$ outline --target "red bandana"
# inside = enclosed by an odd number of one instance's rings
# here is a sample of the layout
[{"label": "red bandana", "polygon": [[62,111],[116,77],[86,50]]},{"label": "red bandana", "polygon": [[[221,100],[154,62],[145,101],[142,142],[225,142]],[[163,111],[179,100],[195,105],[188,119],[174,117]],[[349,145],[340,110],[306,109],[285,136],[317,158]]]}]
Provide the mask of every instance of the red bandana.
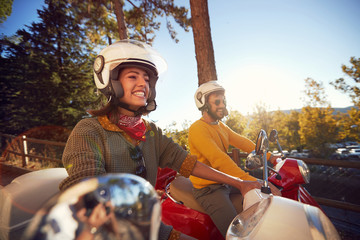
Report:
[{"label": "red bandana", "polygon": [[128,135],[136,140],[144,141],[146,140],[145,135],[146,131],[146,127],[145,124],[142,119],[141,116],[133,117],[128,116],[121,114],[120,113],[118,122],[116,125],[121,129],[125,131]]}]

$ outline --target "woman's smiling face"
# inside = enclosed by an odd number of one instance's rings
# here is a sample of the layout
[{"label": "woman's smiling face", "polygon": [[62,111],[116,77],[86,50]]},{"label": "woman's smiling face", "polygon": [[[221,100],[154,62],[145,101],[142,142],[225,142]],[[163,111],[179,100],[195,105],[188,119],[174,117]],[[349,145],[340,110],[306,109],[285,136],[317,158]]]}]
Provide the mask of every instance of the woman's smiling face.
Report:
[{"label": "woman's smiling face", "polygon": [[120,98],[121,102],[128,104],[131,109],[136,111],[141,107],[146,105],[149,94],[149,76],[147,72],[140,68],[134,67],[130,67],[128,68],[124,68],[121,72],[119,76],[119,80],[121,83],[124,90],[124,97]]}]

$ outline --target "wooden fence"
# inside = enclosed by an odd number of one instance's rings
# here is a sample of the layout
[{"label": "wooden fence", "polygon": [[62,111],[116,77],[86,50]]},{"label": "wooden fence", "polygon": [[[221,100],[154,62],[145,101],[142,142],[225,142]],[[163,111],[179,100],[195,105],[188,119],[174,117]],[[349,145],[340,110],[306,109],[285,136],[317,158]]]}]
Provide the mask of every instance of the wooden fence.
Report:
[{"label": "wooden fence", "polygon": [[[64,147],[66,143],[58,142],[28,138],[25,136],[16,136],[5,134],[0,134],[0,138],[5,138],[12,139],[10,142],[19,141],[20,148],[20,152],[15,151],[8,148],[2,154],[13,154],[21,157],[23,167],[27,166],[29,158],[36,158],[41,160],[54,162],[61,163],[61,160],[37,155],[30,154],[28,153],[27,144],[32,142],[46,145]],[[300,159],[308,164],[330,166],[349,168],[353,168],[360,169],[360,161],[329,160],[325,159],[309,158],[297,158],[295,159]],[[360,212],[360,205],[353,204],[345,202],[329,199],[317,197],[315,195],[315,199],[319,204],[332,207],[337,208],[353,211]],[[229,155],[239,164],[240,158],[246,158],[247,154],[243,153],[240,153],[238,149],[234,149]]]},{"label": "wooden fence", "polygon": [[[36,139],[32,138],[28,138],[24,135],[16,136],[5,134],[0,133],[0,137],[2,138],[11,139],[9,142],[10,144],[14,144],[18,143],[19,149],[20,152],[11,149],[9,144],[8,143],[6,149],[5,146],[3,152],[2,156],[6,159],[8,156],[8,154],[13,154],[17,156],[21,156],[22,162],[22,167],[26,167],[29,161],[29,158],[34,158],[42,160],[51,162],[62,163],[61,159],[52,158],[46,157],[39,155],[34,154],[30,154],[28,148],[28,143],[35,143],[52,146],[65,147],[65,143],[45,140]],[[3,145],[5,141],[2,141]]]}]

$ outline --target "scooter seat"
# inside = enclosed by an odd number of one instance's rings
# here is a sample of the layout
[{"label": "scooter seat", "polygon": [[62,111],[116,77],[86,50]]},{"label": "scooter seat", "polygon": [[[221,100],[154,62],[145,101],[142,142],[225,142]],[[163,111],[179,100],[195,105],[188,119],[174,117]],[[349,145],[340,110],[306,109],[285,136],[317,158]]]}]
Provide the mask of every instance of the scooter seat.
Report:
[{"label": "scooter seat", "polygon": [[[185,178],[185,177],[178,175],[171,183],[169,189],[171,195],[176,201],[181,202],[187,207],[203,213],[206,213],[202,206],[197,202],[193,195],[192,190],[193,186],[189,178]],[[241,194],[230,194],[230,198],[238,213],[242,212],[242,206],[243,198]]]}]

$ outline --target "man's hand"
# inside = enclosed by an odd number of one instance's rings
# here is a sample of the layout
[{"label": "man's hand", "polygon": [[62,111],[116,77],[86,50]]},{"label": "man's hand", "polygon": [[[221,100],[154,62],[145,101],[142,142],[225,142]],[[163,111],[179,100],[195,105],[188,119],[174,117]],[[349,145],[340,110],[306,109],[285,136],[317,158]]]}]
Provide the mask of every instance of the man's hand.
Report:
[{"label": "man's hand", "polygon": [[270,182],[269,181],[270,190],[271,188],[271,193],[276,196],[282,196],[281,191],[275,186]]},{"label": "man's hand", "polygon": [[246,181],[239,179],[239,183],[237,188],[239,189],[243,197],[249,191],[253,189],[261,189],[262,184],[258,181]]},{"label": "man's hand", "polygon": [[[261,188],[263,184],[263,180],[251,181],[244,181],[240,179],[239,179],[240,181],[238,187],[237,187],[240,191],[243,196],[249,191],[253,189],[261,189]],[[272,183],[268,182],[271,190],[271,193],[276,196],[282,196],[280,190],[275,186]]]}]

